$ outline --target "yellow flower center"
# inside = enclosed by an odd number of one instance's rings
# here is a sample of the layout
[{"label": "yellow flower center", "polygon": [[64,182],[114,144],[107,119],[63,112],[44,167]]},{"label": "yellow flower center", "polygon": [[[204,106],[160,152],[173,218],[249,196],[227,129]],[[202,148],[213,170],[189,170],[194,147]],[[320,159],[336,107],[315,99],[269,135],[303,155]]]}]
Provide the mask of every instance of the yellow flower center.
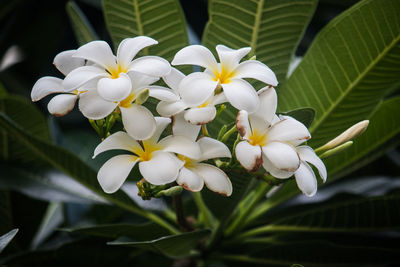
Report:
[{"label": "yellow flower center", "polygon": [[254,146],[258,146],[257,145],[261,146],[265,146],[266,144],[267,138],[267,134],[265,133],[261,133],[255,130],[253,130],[252,134],[248,137],[249,143]]},{"label": "yellow flower center", "polygon": [[134,98],[135,98],[135,95],[132,91],[129,96],[124,99],[125,100],[120,101],[119,106],[126,108],[129,108],[130,107],[132,103]]},{"label": "yellow flower center", "polygon": [[142,141],[143,147],[144,148],[138,147],[140,148],[135,148],[131,150],[134,153],[139,157],[140,161],[148,161],[152,159],[153,153],[154,152],[160,150],[160,146],[159,146],[154,142],[151,140],[144,140],[146,141]]},{"label": "yellow flower center", "polygon": [[187,168],[194,167],[194,166],[196,162],[196,161],[185,156],[178,154],[178,158],[186,163],[183,165]]},{"label": "yellow flower center", "polygon": [[214,81],[219,81],[219,84],[224,84],[229,83],[231,78],[235,76],[235,72],[230,70],[222,65],[221,66],[221,71],[216,70],[214,71],[213,71],[215,78],[214,76]]},{"label": "yellow flower center", "polygon": [[128,69],[122,66],[123,65],[118,64],[116,69],[114,68],[109,68],[107,69],[110,74],[112,79],[116,79],[119,78],[120,74],[123,73],[127,73]]}]

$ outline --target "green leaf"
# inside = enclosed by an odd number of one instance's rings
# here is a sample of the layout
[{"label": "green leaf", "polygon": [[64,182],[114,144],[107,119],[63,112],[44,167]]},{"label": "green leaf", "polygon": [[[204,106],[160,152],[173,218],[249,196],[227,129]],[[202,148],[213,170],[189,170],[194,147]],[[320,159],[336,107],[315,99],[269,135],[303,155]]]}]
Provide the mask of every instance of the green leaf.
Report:
[{"label": "green leaf", "polygon": [[19,165],[0,163],[0,167],[3,171],[0,174],[0,188],[3,189],[15,190],[31,197],[47,201],[65,202],[74,203],[105,203],[106,201],[70,177],[62,173],[55,171],[49,171],[37,170],[31,166],[27,167]]},{"label": "green leaf", "polygon": [[125,193],[120,190],[113,194],[106,194],[101,188],[97,180],[97,173],[89,167],[81,160],[73,154],[58,146],[47,143],[29,134],[2,112],[0,112],[0,125],[9,135],[13,135],[18,142],[47,162],[73,178],[78,182],[105,199],[123,208],[139,214],[144,213],[137,206]]},{"label": "green leaf", "polygon": [[168,60],[171,61],[176,52],[189,44],[187,31],[187,27],[183,12],[178,0],[152,0],[148,1],[130,0],[103,0],[103,9],[107,28],[113,41],[115,49],[117,48],[120,42],[125,38],[145,35],[153,38],[159,42],[157,45],[146,48],[141,52],[145,55],[155,55],[163,57]]},{"label": "green leaf", "polygon": [[76,3],[72,1],[68,1],[66,5],[66,10],[68,15],[76,38],[79,45],[82,45],[94,40],[98,40],[99,39],[96,33],[92,27],[84,14]]},{"label": "green leaf", "polygon": [[12,209],[10,199],[10,195],[8,191],[1,191],[0,189],[0,233],[2,233],[8,230],[12,227]]},{"label": "green leaf", "polygon": [[79,233],[88,235],[95,236],[110,238],[114,239],[123,236],[131,238],[135,240],[144,241],[146,240],[159,238],[170,234],[171,233],[163,228],[160,228],[157,224],[153,223],[146,223],[144,224],[111,224],[99,225],[83,227],[72,228],[68,228],[60,229],[72,233]]},{"label": "green leaf", "polygon": [[276,74],[279,82],[283,83],[286,77],[288,67],[297,46],[311,18],[317,4],[317,0],[298,0],[292,1],[270,0],[266,1],[262,0],[251,1],[245,0],[234,1],[222,0],[209,1],[209,20],[206,26],[203,36],[203,44],[214,51],[217,44],[223,44],[234,49],[245,47],[251,47],[252,49],[250,56],[256,55],[257,59],[268,65]]},{"label": "green leaf", "polygon": [[364,133],[354,140],[354,144],[350,148],[343,152],[328,159],[324,160],[330,177],[327,179],[335,179],[340,177],[364,166],[382,155],[389,149],[400,143],[399,135],[400,131],[400,109],[400,97],[398,96],[391,99],[384,101],[369,119],[370,123],[367,129]]},{"label": "green leaf", "polygon": [[[23,127],[26,132],[33,135],[42,140],[46,141],[50,140],[50,136],[46,119],[43,115],[33,104],[22,97],[14,95],[5,95],[0,98],[0,111],[4,112],[8,116],[17,123]],[[36,160],[37,157],[31,153],[27,148],[16,141],[13,135],[9,135],[2,129],[0,129],[0,157],[5,160],[10,161],[14,161],[20,163],[30,163]]]},{"label": "green leaf", "polygon": [[397,11],[400,9],[400,2],[396,0],[384,0],[380,1],[364,0],[353,6],[331,21],[317,36],[299,65],[279,92],[279,110],[283,111],[297,108],[310,107],[316,111],[316,116],[310,130],[313,137],[308,144],[316,147],[335,137],[354,124],[367,118],[390,89],[392,85],[399,81],[400,63],[398,59],[400,54],[400,17]]},{"label": "green leaf", "polygon": [[398,209],[400,206],[400,195],[395,195],[380,196],[367,198],[353,197],[347,197],[343,195],[338,195],[332,199],[321,203],[311,204],[296,207],[278,212],[268,219],[269,222],[265,225],[249,231],[243,235],[257,234],[297,232],[321,232],[332,233],[345,232],[349,233],[362,232],[379,232],[400,230],[400,218],[398,215]]},{"label": "green leaf", "polygon": [[291,116],[292,117],[301,122],[308,128],[310,127],[313,121],[315,116],[315,112],[314,109],[310,108],[302,108],[298,109],[283,113],[283,115]]},{"label": "green leaf", "polygon": [[14,237],[17,234],[18,230],[19,229],[14,229],[9,232],[1,236],[0,237],[0,254],[4,249]]},{"label": "green leaf", "polygon": [[48,204],[48,206],[45,215],[44,215],[38,230],[33,239],[31,245],[31,249],[35,249],[53,233],[56,229],[58,227],[63,223],[64,219],[63,208],[62,204],[54,202]]},{"label": "green leaf", "polygon": [[200,230],[181,234],[163,237],[155,240],[139,242],[129,241],[129,239],[118,239],[112,242],[108,242],[109,245],[128,246],[150,250],[159,252],[170,258],[183,258],[192,255],[192,250],[194,250],[201,240],[207,237],[210,233],[210,231],[206,229],[207,230]]}]

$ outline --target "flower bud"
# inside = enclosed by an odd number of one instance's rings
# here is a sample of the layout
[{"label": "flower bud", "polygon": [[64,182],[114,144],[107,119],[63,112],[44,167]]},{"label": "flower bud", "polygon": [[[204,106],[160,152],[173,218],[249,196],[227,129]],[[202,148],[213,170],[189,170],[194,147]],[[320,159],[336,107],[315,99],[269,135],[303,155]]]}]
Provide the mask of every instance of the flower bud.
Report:
[{"label": "flower bud", "polygon": [[341,152],[345,150],[350,147],[353,143],[353,141],[347,141],[347,142],[331,149],[326,151],[319,156],[322,159],[326,158]]},{"label": "flower bud", "polygon": [[369,123],[369,120],[366,120],[359,122],[349,128],[341,134],[327,143],[321,147],[317,148],[315,151],[317,152],[329,150],[339,146],[349,141],[363,133],[367,127]]},{"label": "flower bud", "polygon": [[147,88],[145,89],[144,90],[140,92],[135,101],[136,104],[140,105],[146,102],[149,96],[149,89]]},{"label": "flower bud", "polygon": [[156,197],[169,196],[173,196],[181,194],[182,190],[183,190],[181,186],[176,186],[169,188],[170,189],[163,190],[159,192],[154,196]]}]

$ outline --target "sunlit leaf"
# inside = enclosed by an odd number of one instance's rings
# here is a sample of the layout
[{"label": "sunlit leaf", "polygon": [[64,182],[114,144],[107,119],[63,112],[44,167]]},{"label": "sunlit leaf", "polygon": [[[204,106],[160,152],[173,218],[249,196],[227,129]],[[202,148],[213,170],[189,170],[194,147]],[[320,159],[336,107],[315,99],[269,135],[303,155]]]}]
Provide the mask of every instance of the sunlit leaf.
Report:
[{"label": "sunlit leaf", "polygon": [[75,34],[77,41],[79,45],[82,45],[91,41],[99,39],[96,33],[92,27],[84,14],[76,3],[72,1],[69,1],[66,5],[66,10],[71,22],[73,30]]},{"label": "sunlit leaf", "polygon": [[4,249],[14,237],[17,234],[18,230],[19,229],[14,229],[9,232],[1,236],[0,237],[0,254]]}]

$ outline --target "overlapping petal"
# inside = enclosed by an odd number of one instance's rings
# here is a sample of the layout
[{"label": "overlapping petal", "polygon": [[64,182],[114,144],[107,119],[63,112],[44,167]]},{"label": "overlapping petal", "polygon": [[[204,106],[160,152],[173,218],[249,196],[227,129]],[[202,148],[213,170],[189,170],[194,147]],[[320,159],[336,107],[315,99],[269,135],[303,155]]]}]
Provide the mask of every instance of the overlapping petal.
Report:
[{"label": "overlapping petal", "polygon": [[290,177],[294,174],[294,172],[286,171],[279,169],[263,154],[262,158],[263,164],[262,164],[265,170],[271,174],[273,176],[280,179],[286,179]]},{"label": "overlapping petal", "polygon": [[152,158],[148,161],[144,161],[139,163],[139,170],[145,180],[152,184],[157,185],[161,185],[169,183],[175,181],[178,176],[180,168],[182,168],[184,162],[178,161],[175,156],[170,153],[162,151],[154,151]]},{"label": "overlapping petal", "polygon": [[105,69],[116,69],[117,66],[116,59],[109,45],[104,41],[95,40],[84,45],[77,49],[73,57],[89,60],[101,66]]},{"label": "overlapping petal", "polygon": [[85,65],[85,59],[79,58],[74,58],[73,56],[76,52],[76,50],[69,50],[61,52],[55,56],[53,63],[58,70],[66,76],[67,75],[73,70],[77,68]]},{"label": "overlapping petal", "polygon": [[164,82],[177,94],[178,94],[179,86],[180,82],[185,78],[185,75],[181,72],[175,68],[171,67],[171,72],[167,75],[163,77]]},{"label": "overlapping petal", "polygon": [[183,167],[180,171],[180,172],[176,181],[177,183],[187,190],[194,192],[198,192],[202,189],[204,185],[204,181],[198,174],[187,168]]},{"label": "overlapping petal", "polygon": [[245,110],[250,113],[251,113],[257,110],[259,106],[259,99],[257,94],[254,88],[247,81],[240,79],[232,79],[229,83],[223,84],[224,93],[229,102],[238,110]]},{"label": "overlapping petal", "polygon": [[235,154],[237,159],[243,168],[244,168],[249,171],[254,171],[258,170],[261,166],[263,162],[262,157],[262,150],[260,146],[254,146],[250,144],[246,141],[242,141],[237,144],[237,145],[235,149]]},{"label": "overlapping petal", "polygon": [[195,108],[191,108],[185,112],[184,118],[190,123],[193,124],[197,125],[206,124],[213,120],[215,118],[216,114],[216,108],[213,106],[205,106],[207,107]]},{"label": "overlapping petal", "polygon": [[228,176],[220,169],[212,165],[202,163],[198,163],[195,168],[195,171],[198,175],[202,177],[207,187],[208,188],[213,191],[220,194],[225,196],[229,196],[231,195],[233,190],[231,182]]},{"label": "overlapping petal", "polygon": [[241,110],[240,112],[239,110],[236,120],[236,127],[238,131],[242,138],[247,139],[248,139],[248,137],[252,132],[249,122],[249,117],[247,111],[243,110]]},{"label": "overlapping petal", "polygon": [[300,160],[298,155],[294,147],[286,143],[280,142],[271,142],[261,148],[264,154],[275,167],[281,170],[289,172],[293,172],[297,170],[300,164]]},{"label": "overlapping petal", "polygon": [[39,100],[50,94],[55,93],[61,93],[65,92],[64,88],[62,84],[62,80],[58,78],[54,77],[47,76],[41,78],[37,80],[32,89],[31,94],[31,98],[34,102]]},{"label": "overlapping petal", "polygon": [[145,36],[136,36],[138,37],[131,38],[127,38],[121,41],[118,47],[117,52],[117,59],[118,63],[127,68],[129,64],[139,51],[146,47],[157,44],[159,43],[155,40],[149,37]]},{"label": "overlapping petal", "polygon": [[130,172],[135,165],[138,161],[138,158],[136,156],[128,155],[120,155],[113,157],[106,162],[100,169],[97,176],[99,183],[103,190],[107,193],[113,193],[117,191],[122,185],[128,176]]},{"label": "overlapping petal", "polygon": [[148,86],[149,90],[149,96],[157,99],[162,101],[169,102],[175,102],[180,100],[180,97],[172,90],[168,88],[160,86],[152,85],[154,86]]},{"label": "overlapping petal", "polygon": [[184,78],[181,82],[179,88],[179,93],[185,103],[189,106],[194,107],[200,105],[210,98],[213,94],[215,89],[218,84],[218,81],[213,80],[212,76],[206,73],[197,72],[189,75]]},{"label": "overlapping petal", "polygon": [[277,108],[277,95],[275,89],[272,87],[264,87],[258,91],[259,98],[260,100],[260,104],[258,109],[254,114],[262,118],[266,121],[267,124],[271,125],[272,122]]},{"label": "overlapping petal", "polygon": [[235,70],[235,77],[238,78],[251,78],[256,79],[265,83],[273,86],[277,86],[278,82],[276,77],[273,71],[267,66],[259,61],[253,60],[248,60],[239,64],[239,65]]},{"label": "overlapping petal", "polygon": [[120,131],[113,134],[108,137],[97,146],[94,151],[93,158],[94,158],[99,154],[106,151],[111,150],[119,149],[122,150],[128,150],[132,152],[136,151],[137,150],[142,150],[140,144],[125,132],[121,131]]},{"label": "overlapping petal", "polygon": [[323,182],[325,182],[327,178],[327,171],[325,166],[321,159],[319,158],[311,147],[307,146],[299,146],[301,147],[297,147],[297,151],[299,154],[301,160],[304,161],[308,162],[315,166],[317,169],[321,178],[322,178]]},{"label": "overlapping petal", "polygon": [[300,122],[290,117],[285,117],[284,119],[274,124],[268,132],[268,136],[269,140],[276,140],[281,141],[290,142],[294,145],[297,145],[311,138],[311,136],[307,128]]},{"label": "overlapping petal", "polygon": [[207,68],[213,71],[218,69],[218,65],[213,55],[210,50],[203,46],[199,45],[191,45],[181,49],[181,50],[177,52],[172,62],[172,65],[183,65],[187,64],[192,65],[197,65],[202,67]]},{"label": "overlapping petal", "polygon": [[114,111],[114,110],[118,105],[118,103],[105,100],[101,97],[99,95],[96,89],[91,89],[84,93],[80,94],[79,105],[79,109],[85,117],[89,119],[98,120],[104,118]]},{"label": "overlapping petal", "polygon": [[129,67],[129,71],[134,71],[148,75],[152,76],[161,77],[169,74],[171,70],[171,67],[168,61],[160,57],[154,56],[145,56],[133,60],[130,64]]},{"label": "overlapping petal", "polygon": [[238,65],[241,59],[245,56],[251,51],[251,47],[246,47],[235,50],[228,47],[224,45],[217,45],[216,48],[220,61],[224,66],[230,70],[231,70],[235,69]]},{"label": "overlapping petal", "polygon": [[179,154],[183,155],[192,159],[196,159],[200,158],[201,154],[201,151],[199,145],[191,140],[187,137],[180,135],[175,135],[173,136],[168,136],[162,139],[162,140],[157,144],[161,146],[163,151],[173,152]]},{"label": "overlapping petal", "polygon": [[185,109],[187,108],[187,104],[182,101],[170,102],[161,101],[157,104],[156,109],[156,111],[162,116],[166,117],[170,117],[181,112]]},{"label": "overlapping petal", "polygon": [[97,85],[97,89],[100,96],[106,100],[111,101],[121,101],[128,97],[132,90],[132,86],[131,81],[128,75],[124,73],[121,73],[119,77],[115,79],[109,78],[104,78],[100,79]]},{"label": "overlapping petal", "polygon": [[315,195],[317,190],[317,181],[314,173],[312,169],[306,162],[302,162],[299,167],[297,171],[295,172],[295,176],[296,182],[299,188],[303,193],[309,197],[311,197]]},{"label": "overlapping petal", "polygon": [[78,99],[78,96],[73,94],[59,94],[51,99],[48,104],[47,108],[50,113],[56,116],[64,116],[74,108],[76,100]]},{"label": "overlapping petal", "polygon": [[145,140],[151,137],[154,133],[156,129],[156,121],[153,115],[148,109],[143,106],[135,104],[131,104],[129,108],[120,107],[122,117],[122,121],[125,128],[129,135],[138,140]]},{"label": "overlapping petal", "polygon": [[202,161],[215,158],[226,157],[230,158],[231,154],[229,148],[223,143],[215,139],[208,137],[201,137],[197,142],[200,147],[201,151],[201,156],[199,160],[200,161]]},{"label": "overlapping petal", "polygon": [[99,79],[103,77],[108,77],[108,74],[102,69],[98,67],[94,66],[84,66],[73,70],[64,79],[62,84],[65,89],[65,91],[70,92],[95,79]]},{"label": "overlapping petal", "polygon": [[180,113],[176,115],[175,115],[173,119],[172,131],[174,135],[180,135],[184,136],[193,141],[196,141],[197,138],[200,130],[201,125],[195,125],[188,122],[184,119],[184,113]]}]

